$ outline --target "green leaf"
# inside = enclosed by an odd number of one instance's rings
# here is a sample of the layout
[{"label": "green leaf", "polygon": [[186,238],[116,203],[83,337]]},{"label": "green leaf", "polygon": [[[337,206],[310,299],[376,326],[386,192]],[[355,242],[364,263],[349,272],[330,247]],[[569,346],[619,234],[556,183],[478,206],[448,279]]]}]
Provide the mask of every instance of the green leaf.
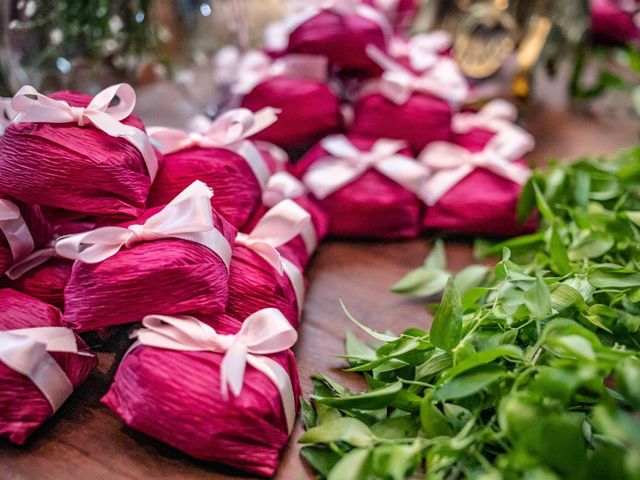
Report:
[{"label": "green leaf", "polygon": [[489,269],[486,265],[471,265],[466,267],[454,275],[454,283],[459,293],[463,295],[471,289],[481,285],[487,276]]},{"label": "green leaf", "polygon": [[422,430],[427,438],[432,438],[440,436],[453,436],[453,431],[442,412],[437,407],[431,398],[427,396],[422,401],[420,409],[420,418]]},{"label": "green leaf", "polygon": [[575,306],[584,306],[584,299],[580,293],[574,288],[567,284],[557,284],[551,293],[550,300],[551,305],[556,311],[561,312],[570,307]]},{"label": "green leaf", "polygon": [[614,238],[610,235],[603,232],[592,232],[591,234],[583,239],[573,247],[571,249],[569,253],[569,260],[578,261],[584,258],[596,258],[600,257],[609,251],[614,246],[615,242]]},{"label": "green leaf", "polygon": [[590,190],[591,184],[591,178],[588,172],[581,170],[576,171],[575,182],[574,194],[576,205],[582,208],[586,209],[588,205],[589,201]]},{"label": "green leaf", "polygon": [[517,219],[519,223],[524,223],[533,212],[536,203],[535,194],[533,186],[534,181],[534,176],[531,176],[522,188],[520,196],[518,200],[517,209]]},{"label": "green leaf", "polygon": [[315,411],[311,405],[303,398],[300,398],[301,409],[305,426],[308,429],[316,426],[317,422],[317,416]]},{"label": "green leaf", "polygon": [[594,266],[588,270],[588,280],[595,288],[619,288],[640,287],[640,273],[612,264],[604,264]]},{"label": "green leaf", "polygon": [[397,339],[396,337],[389,335],[380,333],[366,326],[358,321],[347,309],[341,298],[340,298],[340,305],[348,319],[350,320],[367,333],[374,338],[383,342],[391,342]]},{"label": "green leaf", "polygon": [[421,267],[410,272],[390,288],[392,292],[417,297],[429,297],[437,294],[441,292],[445,286],[450,274],[445,270],[428,267]]},{"label": "green leaf", "polygon": [[532,314],[537,319],[542,319],[548,314],[551,307],[551,298],[548,287],[539,275],[537,275],[534,285],[524,292],[522,297],[525,304]]},{"label": "green leaf", "polygon": [[534,181],[532,185],[535,197],[537,207],[542,216],[548,221],[551,222],[555,219],[555,216],[536,182]]},{"label": "green leaf", "polygon": [[371,429],[375,436],[384,439],[398,439],[411,438],[415,437],[418,429],[418,426],[415,418],[411,415],[404,415],[402,416],[383,419],[372,425]]},{"label": "green leaf", "polygon": [[364,393],[337,397],[313,397],[316,401],[326,405],[341,409],[370,409],[368,410],[383,408],[389,406],[402,388],[402,383],[399,381],[382,388],[372,390]]},{"label": "green leaf", "polygon": [[617,384],[621,392],[629,403],[637,410],[640,410],[640,360],[635,357],[629,357],[616,366],[616,376]]},{"label": "green leaf", "polygon": [[549,244],[549,251],[552,269],[560,275],[565,275],[571,272],[572,270],[566,247],[563,243],[559,233],[557,224],[552,225]]},{"label": "green leaf", "polygon": [[454,367],[448,370],[442,374],[440,384],[463,373],[479,366],[491,363],[498,359],[507,359],[518,360],[523,358],[523,352],[517,345],[502,345],[472,354],[459,363]]},{"label": "green leaf", "polygon": [[346,354],[350,357],[349,362],[353,365],[361,363],[353,359],[360,359],[366,361],[372,361],[377,359],[375,350],[359,340],[352,332],[348,331],[346,334],[346,340],[345,344],[346,348]]},{"label": "green leaf", "polygon": [[451,278],[445,288],[442,300],[435,314],[430,331],[429,337],[432,344],[446,351],[450,351],[457,346],[461,338],[462,332],[462,309],[460,297],[455,285]]},{"label": "green leaf", "polygon": [[435,393],[436,400],[449,400],[461,398],[477,393],[487,387],[501,378],[505,375],[505,371],[500,367],[492,364],[488,364],[475,368],[453,378],[440,386]]},{"label": "green leaf", "polygon": [[424,266],[431,269],[447,270],[446,253],[444,243],[441,239],[436,239],[433,247],[430,253],[425,260]]},{"label": "green leaf", "polygon": [[328,422],[308,430],[300,437],[299,443],[306,444],[325,444],[340,441],[342,441],[356,447],[366,447],[374,444],[374,436],[368,426],[359,420],[352,418],[346,417]]},{"label": "green leaf", "polygon": [[337,453],[325,447],[314,447],[303,447],[300,451],[301,456],[317,471],[321,474],[326,477],[341,458]]},{"label": "green leaf", "polygon": [[327,477],[328,480],[366,480],[370,478],[371,462],[371,451],[367,449],[354,449],[345,455],[335,466]]},{"label": "green leaf", "polygon": [[419,447],[417,443],[413,445],[383,445],[373,450],[372,455],[372,469],[377,478],[385,478],[396,480],[403,480],[409,476],[420,462]]}]

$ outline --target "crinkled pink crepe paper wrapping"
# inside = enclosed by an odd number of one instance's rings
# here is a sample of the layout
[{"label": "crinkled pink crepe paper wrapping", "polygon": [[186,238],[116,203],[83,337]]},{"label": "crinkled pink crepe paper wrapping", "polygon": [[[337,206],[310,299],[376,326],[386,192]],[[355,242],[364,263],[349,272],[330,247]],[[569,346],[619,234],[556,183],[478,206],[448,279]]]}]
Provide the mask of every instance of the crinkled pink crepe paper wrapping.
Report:
[{"label": "crinkled pink crepe paper wrapping", "polygon": [[[259,182],[246,160],[237,153],[221,148],[193,147],[166,155],[151,189],[148,200],[149,206],[159,206],[169,202],[197,179],[210,186],[214,192],[211,202],[212,206],[228,221],[235,227],[240,227],[246,222],[251,214],[260,204],[262,194]],[[262,155],[271,171],[276,168],[268,155]]]},{"label": "crinkled pink crepe paper wrapping", "polygon": [[269,127],[257,133],[253,138],[272,142],[284,148],[291,148],[307,146],[329,133],[336,131],[340,128],[342,122],[339,99],[326,84],[305,79],[288,77],[277,77],[266,80],[255,87],[242,98],[242,106],[256,112],[265,107],[273,107],[279,109],[278,121]]},{"label": "crinkled pink crepe paper wrapping", "polygon": [[449,142],[451,135],[452,108],[448,102],[435,96],[416,92],[402,105],[398,105],[379,93],[368,94],[357,100],[354,106],[354,119],[349,129],[350,133],[381,138],[388,138],[405,140],[416,155],[429,143],[440,140]]},{"label": "crinkled pink crepe paper wrapping", "polygon": [[[272,307],[281,311],[294,328],[298,329],[299,317],[299,309],[303,306],[298,306],[295,291],[289,279],[286,275],[278,273],[274,268],[256,253],[243,245],[235,245],[231,262],[229,281],[229,299],[226,312],[236,318],[245,318],[259,310]],[[284,246],[277,249],[282,255],[290,261],[303,273],[303,267],[295,257],[288,255],[292,254]]]},{"label": "crinkled pink crepe paper wrapping", "polygon": [[[521,186],[484,168],[478,168],[457,184],[440,198],[436,204],[426,209],[423,225],[425,229],[436,229],[465,234],[485,234],[495,236],[512,236],[527,233],[535,230],[538,220],[534,215],[523,224],[518,223],[516,211],[521,190]],[[495,133],[480,129],[471,129],[468,133],[454,135],[455,143],[473,152],[481,151]],[[518,161],[524,165],[528,165],[523,159]]]},{"label": "crinkled pink crepe paper wrapping", "polygon": [[591,0],[590,4],[591,12],[591,26],[592,34],[596,37],[604,40],[620,42],[625,42],[633,40],[640,41],[640,25],[634,23],[634,19],[631,13],[623,10],[615,0]]},{"label": "crinkled pink crepe paper wrapping", "polygon": [[[220,366],[223,354],[207,352],[180,352],[139,345],[123,359],[108,393],[103,397],[102,402],[114,411],[129,426],[201,460],[219,462],[262,476],[272,476],[277,468],[280,452],[288,440],[286,419],[278,389],[264,374],[247,365],[241,394],[235,398],[231,393],[225,401],[220,392]],[[291,350],[269,356],[289,372],[297,404],[301,394],[294,357]],[[198,318],[212,325],[219,333],[234,334],[240,329],[240,322],[223,315],[213,318]]]},{"label": "crinkled pink crepe paper wrapping", "polygon": [[287,52],[292,53],[302,53],[320,55],[327,57],[331,65],[356,73],[369,74],[378,74],[381,70],[368,56],[365,51],[367,45],[372,44],[383,50],[385,49],[385,35],[380,25],[373,21],[353,13],[339,14],[332,11],[323,11],[296,28],[289,36]]},{"label": "crinkled pink crepe paper wrapping", "polygon": [[[310,214],[318,244],[327,235],[329,226],[329,220],[325,211],[317,203],[306,194],[292,199]],[[303,269],[306,267],[313,253],[308,251],[306,245],[302,236],[298,235],[286,244],[278,248],[284,255],[287,258],[295,259],[295,262],[301,265]],[[247,223],[241,230],[242,232],[249,233],[270,208],[262,204]]]},{"label": "crinkled pink crepe paper wrapping", "polygon": [[[113,137],[91,126],[81,127],[73,124],[35,123],[18,123],[8,126],[0,140],[0,195],[9,195],[27,203],[44,205],[95,216],[115,216],[123,218],[135,218],[142,213],[151,182],[141,153],[125,139]],[[92,98],[86,95],[64,91],[49,95],[54,99],[63,100],[75,107],[86,106]],[[135,115],[131,115],[121,122],[144,130],[142,122]]]},{"label": "crinkled pink crepe paper wrapping", "polygon": [[[16,444],[23,444],[31,434],[53,415],[51,404],[30,379],[0,362],[0,437],[5,437]],[[37,327],[62,326],[59,309],[11,289],[0,289],[0,330],[8,330]],[[74,388],[80,385],[86,378],[96,363],[96,357],[59,352],[49,353],[65,372]],[[77,336],[78,351],[88,351],[88,346]]]},{"label": "crinkled pink crepe paper wrapping", "polygon": [[[329,216],[329,233],[340,237],[360,237],[386,239],[405,238],[414,238],[418,236],[423,208],[422,203],[416,195],[382,174],[371,169],[353,182],[336,191],[318,202]],[[319,142],[293,168],[296,176],[301,179],[312,164],[327,155]],[[346,136],[358,149],[368,151],[378,138],[353,135]],[[409,149],[402,149],[398,153],[411,157]]]},{"label": "crinkled pink crepe paper wrapping", "polygon": [[[363,0],[363,3],[378,9],[386,15],[389,21],[397,30],[402,31],[409,27],[417,15],[420,7],[418,0],[398,0],[394,2],[391,2],[387,0]],[[391,4],[392,8],[390,9],[384,8],[384,4]]]},{"label": "crinkled pink crepe paper wrapping", "polygon": [[[49,240],[51,233],[51,226],[45,217],[39,206],[35,205],[28,205],[17,202],[21,215],[27,226],[37,248],[45,243]],[[13,256],[10,248],[5,236],[0,229],[0,276],[4,274],[11,266],[14,262]]]},{"label": "crinkled pink crepe paper wrapping", "polygon": [[[228,297],[228,271],[222,259],[207,247],[191,241],[169,238],[138,243],[129,248],[123,248],[116,254],[99,263],[90,264],[75,260],[64,295],[65,309],[63,319],[66,325],[77,331],[87,331],[140,321],[144,316],[158,312],[168,315],[183,314],[195,315],[216,313],[224,311]],[[214,225],[232,245],[236,235],[236,229],[214,210],[213,215]],[[163,208],[158,207],[149,210],[138,220],[123,225],[140,224]]]}]

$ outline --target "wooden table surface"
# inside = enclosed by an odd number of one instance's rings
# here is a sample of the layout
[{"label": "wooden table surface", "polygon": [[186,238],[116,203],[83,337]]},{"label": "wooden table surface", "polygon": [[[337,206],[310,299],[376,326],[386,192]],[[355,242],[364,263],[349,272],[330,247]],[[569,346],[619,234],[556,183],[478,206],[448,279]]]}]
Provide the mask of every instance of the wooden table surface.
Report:
[{"label": "wooden table surface", "polygon": [[[0,441],[0,479],[52,479],[205,479],[240,478],[242,474],[221,466],[191,460],[180,453],[124,426],[98,399],[106,392],[115,368],[114,353],[99,353],[99,367],[53,418],[22,448]],[[388,288],[409,270],[420,264],[429,250],[428,241],[423,240],[379,243],[346,241],[327,241],[320,246],[308,272],[310,284],[299,340],[295,348],[303,390],[306,395],[311,391],[310,375],[316,372],[327,374],[355,390],[362,387],[357,376],[339,371],[344,362],[333,355],[344,353],[344,331],[356,329],[342,314],[337,299],[342,298],[355,316],[375,329],[399,332],[409,326],[427,327],[430,320],[422,302],[410,300],[390,293]],[[640,122],[628,120],[598,120],[560,111],[534,107],[527,115],[527,128],[536,136],[538,147],[530,159],[539,166],[546,157],[574,158],[584,154],[609,153],[638,141]],[[283,456],[277,479],[313,478],[312,472],[299,457],[297,441],[303,430],[300,419]],[[446,246],[450,269],[458,270],[473,261],[471,243],[463,240],[448,241]],[[156,119],[152,109],[141,113],[145,120]]]}]

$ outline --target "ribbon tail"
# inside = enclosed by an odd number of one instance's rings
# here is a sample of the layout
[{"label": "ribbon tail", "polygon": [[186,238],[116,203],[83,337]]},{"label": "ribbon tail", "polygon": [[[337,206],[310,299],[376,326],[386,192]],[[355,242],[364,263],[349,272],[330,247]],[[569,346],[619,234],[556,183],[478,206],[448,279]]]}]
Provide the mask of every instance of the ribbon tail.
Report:
[{"label": "ribbon tail", "polygon": [[383,174],[408,190],[419,196],[420,196],[428,177],[428,172],[426,168],[416,161],[401,155],[396,155],[378,163],[376,167]]},{"label": "ribbon tail", "polygon": [[248,357],[249,355],[245,346],[238,342],[234,342],[227,351],[222,361],[220,369],[220,382],[222,393],[226,400],[228,396],[227,386],[228,386],[235,397],[239,396],[242,390]]},{"label": "ribbon tail", "polygon": [[295,294],[298,312],[298,319],[301,316],[304,303],[305,292],[304,283],[304,278],[301,271],[290,261],[282,256],[282,261],[283,271],[289,280],[291,284]]},{"label": "ribbon tail", "polygon": [[16,280],[33,269],[45,263],[50,259],[55,257],[55,248],[46,248],[34,252],[27,256],[7,270],[5,274],[11,280]]},{"label": "ribbon tail", "polygon": [[425,198],[425,203],[429,206],[435,205],[440,199],[443,196],[464,178],[472,172],[474,168],[464,165],[452,170],[442,171],[435,174],[425,183],[422,198]]}]

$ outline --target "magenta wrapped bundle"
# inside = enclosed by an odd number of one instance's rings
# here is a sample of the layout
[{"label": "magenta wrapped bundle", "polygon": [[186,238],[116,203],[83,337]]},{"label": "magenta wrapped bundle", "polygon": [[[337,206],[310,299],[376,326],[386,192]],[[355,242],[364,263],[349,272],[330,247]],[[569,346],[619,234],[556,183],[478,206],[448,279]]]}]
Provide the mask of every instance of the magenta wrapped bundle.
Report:
[{"label": "magenta wrapped bundle", "polygon": [[[438,229],[468,234],[485,234],[499,236],[517,235],[535,229],[535,219],[531,219],[523,225],[518,224],[516,213],[517,203],[523,185],[531,173],[521,156],[533,149],[534,142],[530,134],[513,125],[496,133],[474,129],[469,132],[469,141],[465,142],[464,134],[459,139],[459,144],[436,142],[428,145],[418,159],[433,172],[425,187],[427,208],[423,225],[425,229]],[[483,134],[486,141],[480,141]]]},{"label": "magenta wrapped bundle", "polygon": [[416,74],[375,48],[368,48],[370,55],[386,68],[381,78],[369,81],[364,85],[354,106],[354,119],[349,131],[356,134],[382,138],[404,139],[416,154],[432,141],[449,141],[451,134],[451,120],[454,109],[466,97],[468,89],[466,81],[462,76],[454,60],[446,57],[439,58],[433,66],[420,74]]},{"label": "magenta wrapped bundle", "polygon": [[267,108],[255,113],[247,109],[237,109],[228,111],[212,122],[204,122],[195,126],[200,130],[189,133],[181,130],[158,127],[149,129],[151,137],[165,157],[161,168],[150,192],[148,202],[150,206],[164,205],[195,180],[203,181],[213,188],[214,194],[211,200],[212,206],[227,220],[234,226],[239,227],[245,223],[253,211],[259,206],[262,190],[274,166],[265,162],[269,157],[262,154],[255,144],[246,139],[259,131],[274,123],[277,117],[274,109]]},{"label": "magenta wrapped bundle", "polygon": [[280,52],[319,55],[326,57],[332,66],[355,73],[369,75],[379,73],[379,68],[366,54],[366,45],[374,45],[384,51],[387,40],[391,35],[392,28],[384,14],[372,7],[357,0],[350,0],[334,2],[325,2],[321,0],[312,0],[300,3],[300,7],[281,22],[270,26],[267,30],[265,40],[267,50],[275,53]]},{"label": "magenta wrapped bundle", "polygon": [[138,341],[121,363],[109,392],[102,399],[127,425],[201,460],[219,462],[262,476],[273,476],[278,465],[279,453],[287,441],[294,424],[300,391],[294,357],[290,349],[297,339],[296,332],[276,309],[268,309],[253,313],[241,325],[239,321],[222,315],[204,323],[192,317],[147,316],[143,321],[144,328],[134,333]]},{"label": "magenta wrapped bundle", "polygon": [[273,107],[279,110],[278,122],[254,135],[255,139],[269,141],[285,148],[304,147],[316,141],[327,134],[337,130],[341,124],[340,101],[327,84],[327,59],[320,56],[297,54],[287,55],[274,60],[262,52],[254,51],[245,54],[240,60],[231,84],[231,92],[241,97],[241,105],[255,112],[267,107]]},{"label": "magenta wrapped bundle", "polygon": [[224,311],[228,297],[228,269],[231,256],[231,244],[237,231],[216,212],[212,211],[210,203],[211,191],[204,183],[196,181],[162,209],[152,209],[134,224],[99,228],[86,233],[63,237],[57,240],[55,246],[57,255],[75,260],[64,297],[65,309],[63,319],[65,324],[78,331],[94,330],[138,321],[148,313],[160,311],[170,314],[206,314]]},{"label": "magenta wrapped bundle", "polygon": [[624,42],[633,41],[640,42],[640,2],[632,0],[591,0],[590,4],[591,12],[591,29],[594,36],[607,41]]},{"label": "magenta wrapped bundle", "polygon": [[418,13],[419,9],[419,0],[364,0],[363,3],[371,6],[384,13],[387,18],[397,31],[402,31],[408,29]]},{"label": "magenta wrapped bundle", "polygon": [[[140,120],[131,114],[135,103],[135,93],[129,85],[121,84],[107,88],[92,99],[88,96],[69,92],[59,92],[47,98],[31,87],[23,87],[14,97],[12,105],[18,114],[0,139],[0,195],[10,196],[30,204],[39,204],[89,215],[100,216],[136,217],[143,211],[150,186],[157,169],[157,159]],[[121,102],[114,107],[109,104],[117,97]]]},{"label": "magenta wrapped bundle", "polygon": [[0,275],[4,274],[13,264],[20,261],[30,254],[36,248],[47,242],[51,233],[51,226],[44,217],[40,207],[34,205],[18,204],[5,199],[0,199]]},{"label": "magenta wrapped bundle", "polygon": [[280,171],[271,176],[263,193],[263,204],[241,230],[245,232],[251,231],[262,217],[273,207],[280,202],[286,199],[294,200],[297,204],[309,213],[312,222],[305,225],[300,234],[278,249],[288,258],[295,258],[302,267],[306,267],[319,242],[328,234],[329,220],[327,215],[317,202],[310,197],[304,184],[288,172]]},{"label": "magenta wrapped bundle", "polygon": [[339,236],[381,238],[414,238],[419,234],[422,211],[422,187],[427,178],[428,170],[414,160],[402,141],[364,137],[356,135],[337,135],[327,137],[308,152],[295,167],[295,173],[309,189],[330,218],[329,233]]},{"label": "magenta wrapped bundle", "polygon": [[61,326],[60,311],[55,307],[10,289],[0,289],[0,385],[0,437],[5,437],[16,444],[23,444],[31,434],[50,418],[77,386],[84,381],[96,363],[96,358],[90,354],[85,343],[70,330]]},{"label": "magenta wrapped bundle", "polygon": [[[243,318],[260,309],[272,307],[280,310],[293,326],[297,328],[304,301],[305,285],[302,263],[297,257],[295,247],[288,245],[291,241],[309,231],[312,224],[309,213],[292,200],[287,199],[280,202],[268,211],[257,223],[249,233],[238,233],[232,259],[229,280],[229,301],[226,312],[237,318]],[[310,254],[305,251],[305,260]]]}]

